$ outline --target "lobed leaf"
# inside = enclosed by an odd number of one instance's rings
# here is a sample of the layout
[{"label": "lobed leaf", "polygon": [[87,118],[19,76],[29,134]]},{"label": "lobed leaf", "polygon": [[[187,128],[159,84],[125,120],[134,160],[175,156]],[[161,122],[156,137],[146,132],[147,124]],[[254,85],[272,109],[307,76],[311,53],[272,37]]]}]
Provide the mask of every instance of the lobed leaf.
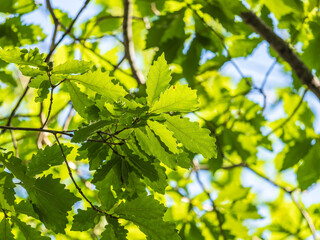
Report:
[{"label": "lobed leaf", "polygon": [[91,72],[91,71],[86,73],[82,75],[69,76],[69,80],[71,81],[75,81],[82,84],[83,85],[88,88],[112,101],[116,101],[121,97],[125,96],[127,93],[124,89],[123,87],[118,84],[114,84],[112,81],[113,78],[109,76],[109,72],[103,72],[100,70],[96,70],[98,71]]},{"label": "lobed leaf", "polygon": [[176,85],[171,87],[161,94],[159,100],[156,102],[154,104],[150,109],[150,113],[155,113],[160,114],[158,113],[172,112],[170,111],[176,112],[174,111],[181,112],[189,112],[196,109],[198,105],[197,95],[195,90],[191,90],[187,85],[182,85],[178,84]]},{"label": "lobed leaf", "polygon": [[165,125],[173,132],[175,137],[189,150],[194,153],[198,153],[202,154],[206,158],[212,158],[212,157],[216,158],[217,154],[216,151],[215,138],[211,137],[208,129],[201,128],[198,123],[194,122],[190,122],[187,118],[180,118],[180,116],[173,116],[165,115],[166,120]]},{"label": "lobed leaf", "polygon": [[150,107],[154,106],[153,105],[159,97],[161,92],[163,92],[169,87],[169,83],[171,80],[171,71],[169,70],[169,66],[166,61],[163,53],[162,55],[158,57],[158,59],[154,62],[149,71],[146,83],[147,101],[147,105]]}]

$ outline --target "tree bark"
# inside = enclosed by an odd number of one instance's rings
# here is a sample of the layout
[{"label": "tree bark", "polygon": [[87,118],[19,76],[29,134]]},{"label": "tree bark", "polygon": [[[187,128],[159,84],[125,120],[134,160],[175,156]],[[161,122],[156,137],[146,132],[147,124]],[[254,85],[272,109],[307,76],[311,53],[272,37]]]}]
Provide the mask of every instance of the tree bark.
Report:
[{"label": "tree bark", "polygon": [[311,70],[310,70],[288,44],[286,41],[281,38],[252,11],[241,12],[241,17],[246,24],[248,25],[257,33],[270,44],[270,45],[278,54],[282,58],[290,65],[295,74],[296,74],[303,84],[307,85],[307,86],[318,98],[320,101],[320,82],[318,78],[312,74]]}]

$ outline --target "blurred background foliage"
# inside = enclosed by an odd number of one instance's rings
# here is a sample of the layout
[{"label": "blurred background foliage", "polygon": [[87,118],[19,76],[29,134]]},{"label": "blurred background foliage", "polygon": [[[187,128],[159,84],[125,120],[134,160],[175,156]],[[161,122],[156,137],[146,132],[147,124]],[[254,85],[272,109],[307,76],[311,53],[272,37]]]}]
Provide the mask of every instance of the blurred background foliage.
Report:
[{"label": "blurred background foliage", "polygon": [[[196,89],[200,102],[198,110],[185,116],[209,129],[216,139],[218,158],[206,159],[199,155],[193,156],[194,167],[189,169],[167,170],[169,184],[164,195],[156,194],[157,199],[164,203],[168,208],[164,219],[175,222],[181,239],[316,239],[320,234],[320,189],[317,183],[320,177],[319,102],[312,92],[308,91],[286,62],[256,33],[241,18],[241,12],[251,10],[291,46],[315,76],[319,75],[320,66],[318,62],[320,37],[319,1],[315,0],[164,0],[134,0],[132,14],[132,42],[134,46],[136,68],[146,77],[153,61],[164,52],[172,73],[171,83],[188,83],[191,88]],[[99,0],[91,1],[73,27],[68,31],[69,26],[82,6],[83,1],[51,0],[53,11],[58,20],[57,36],[67,35],[57,47],[52,56],[54,66],[72,59],[86,60],[103,69],[109,71],[124,88],[138,97],[145,95],[145,84],[138,81],[125,54],[126,50],[123,34],[124,7],[122,1]],[[0,45],[4,50],[14,47],[33,48],[38,47],[42,53],[49,53],[54,27],[54,20],[48,9],[45,1],[21,0],[0,0]],[[0,61],[0,125],[6,125],[10,114],[28,84],[28,79],[13,65]],[[16,127],[40,127],[50,103],[49,96],[31,86],[10,124]],[[65,130],[78,128],[85,119],[75,112],[66,89],[62,87],[54,92],[54,102],[48,128]],[[12,132],[8,131],[0,136],[0,147],[14,151],[27,162],[40,146],[45,145],[47,136],[37,143],[38,132]],[[76,151],[72,151],[68,157],[71,166],[77,173],[76,180],[80,186],[86,186],[85,194],[93,200],[98,193],[91,181],[94,171],[89,170],[87,159],[76,160]],[[55,233],[53,239],[99,239],[106,221],[99,221],[91,230],[82,232],[70,231],[71,225],[67,227],[65,235]],[[60,178],[71,192],[76,192],[65,167],[60,165],[49,169],[46,173]],[[53,235],[36,219],[20,214],[19,218],[49,236]],[[145,239],[145,235],[132,225],[123,223],[129,231],[127,239]],[[24,191],[18,184],[14,187],[19,200],[27,198]],[[68,218],[71,223],[74,213],[85,207],[83,203],[75,206]],[[16,239],[24,239],[20,231],[16,230]],[[12,137],[18,143],[15,151],[12,142]],[[62,140],[67,145],[72,143]]]}]

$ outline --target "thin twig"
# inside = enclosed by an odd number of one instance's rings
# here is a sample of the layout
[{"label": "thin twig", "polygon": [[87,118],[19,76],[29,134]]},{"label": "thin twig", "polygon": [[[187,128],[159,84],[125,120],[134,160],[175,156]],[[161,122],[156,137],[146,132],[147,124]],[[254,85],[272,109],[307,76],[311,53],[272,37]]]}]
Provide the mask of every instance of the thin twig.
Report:
[{"label": "thin twig", "polygon": [[45,128],[49,120],[52,108],[53,102],[53,96],[54,86],[52,86],[51,81],[50,79],[51,88],[50,91],[50,100],[48,112],[47,116],[41,127],[41,128]]},{"label": "thin twig", "polygon": [[[4,126],[0,126],[0,129],[12,130],[19,131],[25,131],[40,132],[45,133],[45,132],[53,134],[58,134],[65,135],[71,137],[75,136],[74,135],[73,132],[78,131],[76,130],[62,131],[49,129],[39,128],[30,128],[20,127]],[[109,145],[121,145],[124,143],[115,143],[107,142],[104,140],[91,139],[87,139],[86,141],[93,142],[97,142],[106,143]],[[120,130],[119,132],[121,132]]]},{"label": "thin twig", "polygon": [[15,156],[18,157],[19,157],[17,143],[17,141],[14,135],[14,131],[12,130],[10,131],[13,144],[14,150],[15,148]]},{"label": "thin twig", "polygon": [[319,239],[317,237],[316,229],[313,223],[313,221],[309,214],[306,210],[300,203],[299,201],[294,198],[293,193],[290,193],[291,198],[292,200],[296,206],[300,211],[307,223],[312,234],[314,240],[315,240]]},{"label": "thin twig", "polygon": [[88,50],[95,55],[95,56],[104,61],[113,67],[114,71],[118,70],[125,74],[126,75],[131,77],[135,77],[133,75],[127,72],[120,68],[118,68],[118,64],[116,65],[115,65],[109,60],[98,53],[94,50],[88,47],[82,42],[79,43],[83,46],[82,47]]},{"label": "thin twig", "polygon": [[75,18],[72,21],[67,29],[58,41],[54,45],[47,56],[45,61],[49,61],[47,60],[51,58],[51,56],[56,48],[62,41],[65,37],[67,35],[71,32],[73,26],[79,17],[82,12],[87,6],[89,4],[90,0],[86,0],[84,4],[77,14]]},{"label": "thin twig", "polygon": [[287,187],[281,185],[272,180],[261,173],[260,173],[252,168],[248,165],[246,164],[244,167],[252,172],[256,175],[270,183],[272,185],[281,189],[287,193],[291,194],[295,189],[290,189]]},{"label": "thin twig", "polygon": [[[59,22],[57,18],[54,13],[53,9],[51,5],[50,0],[46,0],[47,9],[48,9],[53,19],[54,23],[54,28],[53,32],[50,46],[49,51],[50,52],[54,50],[55,46],[55,41],[58,30],[59,24]],[[50,57],[47,57],[46,60],[47,64],[50,60]]]},{"label": "thin twig", "polygon": [[125,158],[125,156],[121,155],[116,149],[111,146],[113,144],[114,146],[114,143],[111,143],[106,140],[99,131],[98,133],[97,131],[98,136],[99,135],[102,140],[102,142],[106,143],[111,150],[117,155],[123,158]]},{"label": "thin twig", "polygon": [[[37,117],[40,115],[36,114],[17,114],[12,117],[13,118],[30,118]],[[7,120],[9,117],[10,116],[6,117],[0,118],[0,121]]]},{"label": "thin twig", "polygon": [[132,38],[132,0],[123,0],[124,9],[123,24],[123,35],[125,50],[125,56],[129,63],[131,68],[132,73],[134,77],[138,82],[139,83],[144,84],[145,80],[143,75],[137,66],[135,62],[135,53],[134,46]]},{"label": "thin twig", "polygon": [[93,204],[85,195],[80,187],[79,187],[74,178],[70,167],[68,163],[67,159],[61,144],[56,134],[52,134],[54,135],[56,140],[58,144],[64,159],[64,161],[67,167],[69,175],[74,185],[80,194],[90,205],[94,210],[108,216],[112,216],[93,205]]},{"label": "thin twig", "polygon": [[268,79],[268,78],[276,65],[276,64],[278,61],[278,59],[276,58],[269,68],[266,73],[263,81],[261,85],[260,89],[263,90]]},{"label": "thin twig", "polygon": [[220,234],[223,238],[225,240],[227,240],[227,238],[223,228],[223,220],[222,215],[218,209],[217,208],[214,201],[211,196],[210,193],[205,187],[203,183],[200,178],[199,173],[199,168],[198,170],[196,164],[194,164],[196,169],[195,169],[194,173],[195,172],[197,180],[203,191],[206,194],[210,201],[212,205],[213,209],[216,214],[217,218],[219,224]]},{"label": "thin twig", "polygon": [[46,132],[54,134],[59,134],[66,135],[71,137],[73,136],[72,132],[76,131],[75,130],[69,131],[62,131],[46,129],[36,128],[17,127],[7,126],[0,126],[0,129],[10,130],[25,131],[43,132]]},{"label": "thin twig", "polygon": [[266,135],[266,137],[267,137],[273,133],[274,133],[281,128],[283,128],[292,118],[296,113],[301,105],[302,105],[304,98],[308,90],[309,89],[305,89],[303,93],[299,102],[290,115],[279,125]]},{"label": "thin twig", "polygon": [[63,125],[63,131],[67,131],[70,123],[72,119],[74,111],[74,109],[72,105],[70,109],[70,110],[66,119]]},{"label": "thin twig", "polygon": [[[23,99],[26,95],[29,89],[29,83],[31,82],[31,78],[30,78],[26,87],[23,93],[19,99],[15,106],[11,112],[8,118],[8,120],[6,126],[10,126],[13,116],[14,118],[15,113],[19,107]],[[5,129],[1,132],[3,133],[7,130]]]}]

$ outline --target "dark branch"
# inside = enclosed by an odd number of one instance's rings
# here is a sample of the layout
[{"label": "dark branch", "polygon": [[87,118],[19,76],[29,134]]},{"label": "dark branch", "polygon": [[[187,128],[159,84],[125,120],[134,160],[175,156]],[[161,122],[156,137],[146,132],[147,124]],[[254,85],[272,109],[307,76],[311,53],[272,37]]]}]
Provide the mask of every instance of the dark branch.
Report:
[{"label": "dark branch", "polygon": [[66,135],[71,137],[74,135],[70,132],[75,132],[73,131],[62,131],[46,129],[36,128],[30,128],[20,127],[4,126],[0,126],[0,129],[10,130],[25,131],[43,132],[46,132],[54,134],[59,134]]},{"label": "dark branch", "polygon": [[113,216],[105,212],[93,205],[93,204],[85,195],[82,190],[76,182],[74,178],[70,167],[67,160],[66,156],[64,152],[61,143],[55,133],[54,135],[56,140],[58,144],[60,149],[63,156],[64,161],[67,167],[69,175],[74,185],[80,194],[90,205],[94,210],[105,215],[113,217]]},{"label": "dark branch", "polygon": [[86,0],[84,4],[76,16],[70,24],[69,26],[61,37],[58,41],[58,42],[54,44],[50,51],[45,60],[47,63],[51,57],[51,56],[56,48],[62,41],[65,37],[67,35],[71,32],[72,28],[82,12],[87,6],[89,4],[90,0]]},{"label": "dark branch", "polygon": [[274,33],[272,29],[267,25],[252,11],[250,11],[241,13],[241,16],[244,22],[248,25],[257,33],[270,44],[270,45],[279,55],[281,57],[290,65],[292,69],[301,81],[302,83],[306,84],[311,91],[320,99],[320,83],[319,79],[315,76],[311,72],[304,63],[299,57],[290,47],[284,40]]},{"label": "dark branch", "polygon": [[[29,86],[28,86],[31,81],[31,77],[30,80],[29,80],[27,85],[23,93],[19,99],[15,106],[11,112],[8,118],[8,120],[6,126],[10,126],[13,116],[14,118],[15,113],[19,107],[23,99],[26,95],[29,89]],[[3,133],[7,130],[5,129],[1,132]]]}]

